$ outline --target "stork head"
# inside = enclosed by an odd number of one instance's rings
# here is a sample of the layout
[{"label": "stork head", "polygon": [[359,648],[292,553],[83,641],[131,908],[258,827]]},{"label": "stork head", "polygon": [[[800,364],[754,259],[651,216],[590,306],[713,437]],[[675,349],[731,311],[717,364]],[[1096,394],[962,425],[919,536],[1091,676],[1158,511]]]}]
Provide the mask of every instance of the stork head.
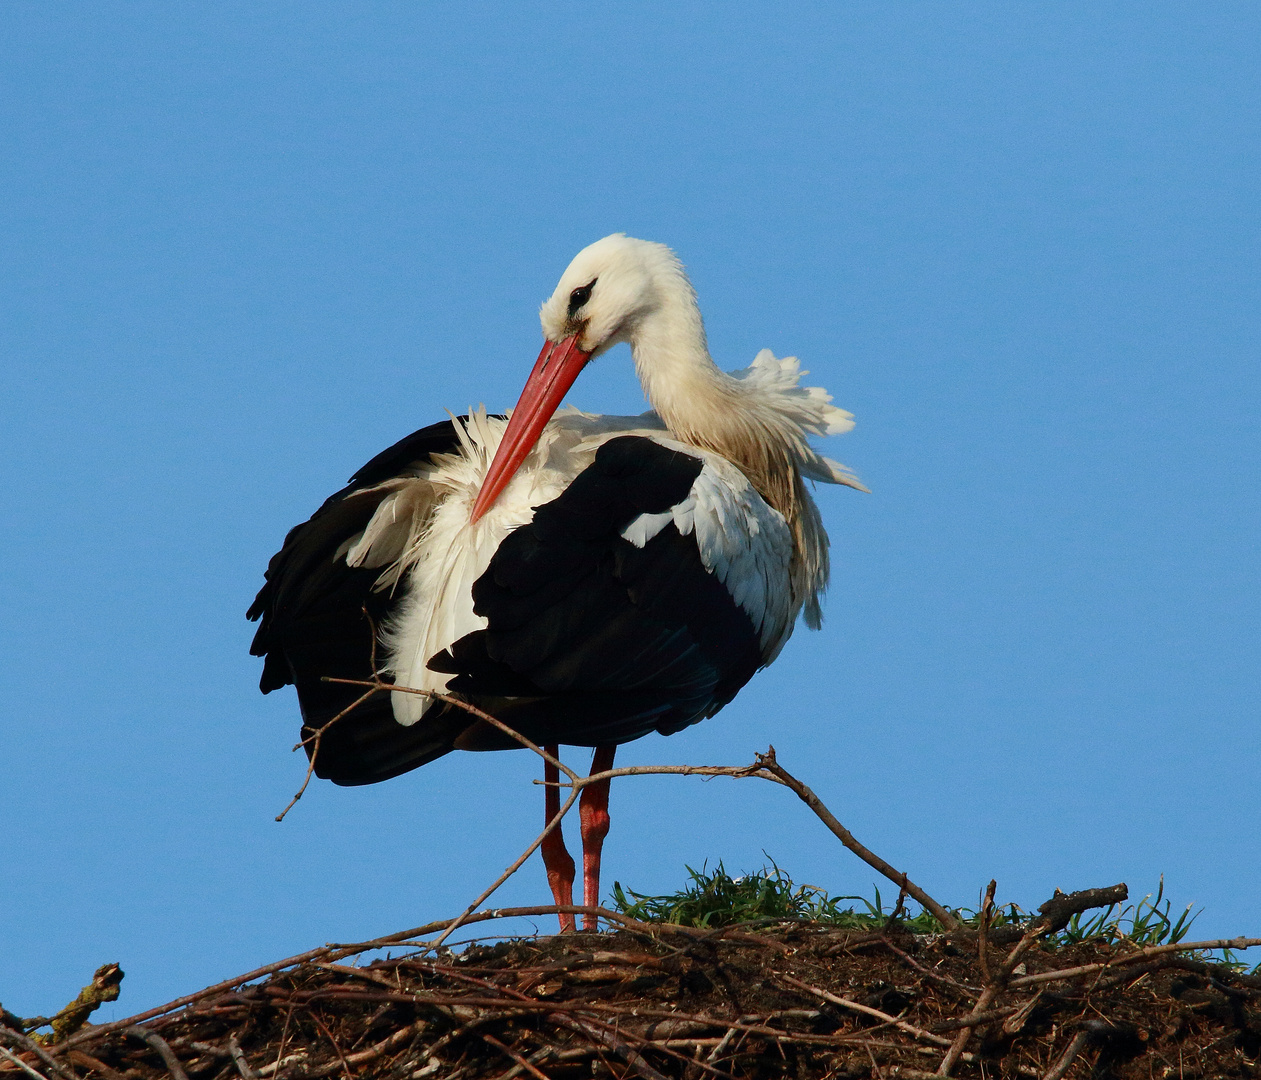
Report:
[{"label": "stork head", "polygon": [[620,342],[633,340],[642,322],[682,289],[694,306],[694,295],[678,259],[666,246],[617,234],[601,239],[579,252],[565,271],[551,297],[543,303],[539,314],[546,342],[521,395],[470,515],[474,522],[484,514],[521,465],[580,372],[590,360]]},{"label": "stork head", "polygon": [[579,252],[565,271],[552,295],[541,306],[540,319],[545,339],[559,344],[574,337],[576,347],[592,358],[619,343],[631,340],[642,321],[660,307],[666,298],[681,288],[692,294],[680,261],[666,245],[631,238],[619,233],[601,239]]}]

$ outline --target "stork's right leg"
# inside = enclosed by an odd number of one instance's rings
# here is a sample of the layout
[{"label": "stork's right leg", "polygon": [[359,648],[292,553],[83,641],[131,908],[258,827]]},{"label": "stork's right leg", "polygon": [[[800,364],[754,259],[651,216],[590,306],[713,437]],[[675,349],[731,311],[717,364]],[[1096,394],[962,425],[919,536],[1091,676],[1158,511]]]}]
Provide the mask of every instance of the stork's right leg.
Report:
[{"label": "stork's right leg", "polygon": [[[557,906],[569,906],[573,905],[572,890],[575,873],[575,864],[564,843],[560,823],[542,842],[541,849],[549,884]],[[560,810],[559,771],[555,765],[545,759],[545,806],[546,822],[550,822]],[[562,913],[558,916],[562,933],[576,931],[575,918],[573,914]],[[555,745],[544,746],[545,751],[554,758],[558,758],[559,747]]]}]

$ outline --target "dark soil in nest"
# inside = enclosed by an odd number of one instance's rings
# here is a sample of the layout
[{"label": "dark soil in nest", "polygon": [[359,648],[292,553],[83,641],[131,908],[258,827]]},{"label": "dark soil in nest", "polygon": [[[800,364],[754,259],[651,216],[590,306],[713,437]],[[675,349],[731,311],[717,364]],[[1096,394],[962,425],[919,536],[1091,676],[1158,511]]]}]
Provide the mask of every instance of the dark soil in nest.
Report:
[{"label": "dark soil in nest", "polygon": [[[952,1042],[969,1033],[950,1075],[971,1077],[1261,1077],[1261,980],[1175,952],[1156,953],[1103,943],[1033,946],[983,1013],[964,1024],[1011,946],[989,943],[983,964],[975,932],[916,937],[897,924],[875,933],[796,925],[709,931],[670,929],[568,935],[470,947],[464,952],[397,956],[356,967],[308,962],[124,1030],[89,1027],[40,1055],[11,1042],[9,1051],[49,1080],[185,1077],[189,1080],[297,1080],[308,1077],[473,1078],[680,1077],[796,1078],[921,1077],[936,1073]],[[13,1060],[0,1060],[3,1080],[33,1080]]]}]

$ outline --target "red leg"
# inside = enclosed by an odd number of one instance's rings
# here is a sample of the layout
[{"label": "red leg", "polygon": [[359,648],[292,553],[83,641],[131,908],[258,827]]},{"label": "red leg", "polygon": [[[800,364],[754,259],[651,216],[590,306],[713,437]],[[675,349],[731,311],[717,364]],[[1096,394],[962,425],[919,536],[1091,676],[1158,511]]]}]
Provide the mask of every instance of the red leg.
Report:
[{"label": "red leg", "polygon": [[[543,841],[541,851],[547,873],[549,885],[557,905],[573,905],[572,887],[575,876],[575,864],[564,843],[560,823]],[[545,806],[546,822],[550,822],[560,810],[559,771],[553,764],[545,760]],[[577,930],[574,915],[563,913],[558,915],[561,932],[571,932]],[[543,748],[554,758],[558,757],[559,746],[551,745]]]},{"label": "red leg", "polygon": [[[610,826],[608,807],[610,780],[605,780],[584,788],[580,800],[580,815],[583,850],[584,885],[584,906],[600,906],[599,886],[602,846]],[[595,748],[590,774],[595,774],[612,769],[616,745],[605,745]],[[597,918],[593,915],[583,915],[584,930],[596,930]]]}]

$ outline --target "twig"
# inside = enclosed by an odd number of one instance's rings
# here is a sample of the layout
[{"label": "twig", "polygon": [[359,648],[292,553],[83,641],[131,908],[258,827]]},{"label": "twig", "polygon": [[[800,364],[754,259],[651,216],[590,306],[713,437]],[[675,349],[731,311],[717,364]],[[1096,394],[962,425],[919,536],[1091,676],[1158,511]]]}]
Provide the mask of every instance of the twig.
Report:
[{"label": "twig", "polygon": [[283,1057],[287,1042],[291,1022],[293,1014],[293,1009],[291,1006],[286,1012],[284,1024],[282,1028],[281,1036],[275,1062],[272,1063],[274,1067]]},{"label": "twig", "polygon": [[314,740],[310,751],[307,769],[301,786],[283,810],[275,817],[275,821],[282,822],[288,813],[303,796],[311,780],[324,733],[353,710],[374,696],[379,691],[375,688],[365,693],[319,728],[314,731],[312,735],[300,741],[294,748],[295,750],[306,745],[309,740]]},{"label": "twig", "polygon": [[234,1032],[229,1036],[228,1045],[229,1053],[239,1073],[243,1080],[260,1080],[259,1075],[250,1066]]},{"label": "twig", "polygon": [[962,1055],[973,1030],[987,1012],[1021,957],[1037,938],[1049,931],[1049,920],[1044,918],[1033,923],[1009,953],[1001,968],[984,988],[971,1014],[965,1019],[971,1022],[962,1026],[938,1068],[937,1074],[946,1078]]},{"label": "twig", "polygon": [[[71,1064],[90,1069],[98,1073],[107,1080],[126,1080],[122,1073],[105,1064],[96,1057],[79,1050],[72,1050],[66,1055],[68,1060]],[[217,1047],[214,1052],[219,1052]],[[195,1048],[200,1044],[194,1044]]]},{"label": "twig", "polygon": [[958,929],[960,924],[957,918],[907,877],[858,841],[832,814],[813,791],[778,764],[773,745],[767,753],[757,755],[758,764],[795,792],[845,846],[870,866],[908,893],[925,908],[949,931]]},{"label": "twig", "polygon": [[992,878],[987,888],[979,919],[978,940],[978,959],[984,983],[988,985],[991,981],[991,976],[988,960],[988,933],[993,910],[993,904],[996,888],[996,881]]},{"label": "twig", "polygon": [[[96,970],[90,983],[81,989],[75,999],[51,1017],[35,1017],[24,1020],[9,1016],[18,1030],[31,1031],[41,1027],[51,1027],[51,1035],[34,1035],[34,1040],[42,1045],[49,1045],[60,1042],[81,1028],[93,1011],[105,1002],[116,1000],[119,996],[121,982],[124,974],[117,962],[101,966]],[[6,1012],[0,1008],[0,1014]]]},{"label": "twig", "polygon": [[665,1076],[653,1067],[645,1060],[640,1052],[632,1048],[612,1034],[606,1034],[595,1025],[557,1012],[547,1017],[553,1022],[576,1031],[590,1039],[603,1045],[614,1053],[645,1080],[668,1080]]},{"label": "twig", "polygon": [[879,942],[903,960],[911,967],[925,976],[967,994],[974,994],[978,992],[975,988],[966,985],[946,975],[924,966],[903,950],[892,943],[887,937],[881,936]]},{"label": "twig", "polygon": [[482,1039],[506,1055],[524,1070],[528,1072],[538,1080],[552,1080],[548,1076],[536,1067],[532,1062],[515,1050],[488,1033],[482,1033]]},{"label": "twig", "polygon": [[300,1050],[280,1058],[274,1062],[259,1069],[259,1076],[263,1078],[276,1075],[280,1071],[293,1064],[304,1063],[309,1059],[305,1051]]},{"label": "twig", "polygon": [[[370,669],[373,673],[372,688],[296,744],[292,749],[308,748],[308,764],[302,785],[286,807],[274,818],[278,822],[283,821],[286,815],[303,796],[311,780],[324,735],[328,730],[351,712],[379,692],[383,685],[377,674],[377,631],[375,621],[364,604],[362,614],[368,623],[370,639]],[[341,681],[326,679],[322,681]]]},{"label": "twig", "polygon": [[[336,684],[359,686],[371,688],[368,696],[380,692],[395,692],[411,694],[430,698],[460,709],[490,724],[557,767],[575,782],[582,780],[575,772],[567,767],[558,759],[517,731],[483,710],[457,697],[440,692],[410,687],[386,682],[380,679],[360,680],[323,676],[320,681]],[[349,708],[357,707],[358,702]],[[585,782],[591,782],[589,776]]]},{"label": "twig", "polygon": [[542,844],[547,837],[556,829],[580,795],[579,788],[575,786],[568,798],[544,829],[518,858],[455,919],[449,925],[432,943],[427,944],[426,950],[436,950],[456,929],[468,922],[476,909],[519,869],[525,862]]},{"label": "twig", "polygon": [[[91,1027],[48,1049],[50,1053],[57,1054],[86,1042],[166,1014],[300,964],[315,960],[334,960],[408,942],[424,935],[444,930],[453,920],[445,919],[363,942],[346,944],[334,943],[280,960],[121,1020]],[[492,920],[564,913],[586,914],[590,913],[640,932],[687,932],[688,928],[646,924],[601,907],[539,905],[489,910],[467,918],[464,925]],[[6,1028],[0,1026],[0,1035],[18,1036]],[[68,1073],[65,1080],[75,1080]]]},{"label": "twig", "polygon": [[[581,786],[580,777],[557,758],[524,735],[478,707],[448,694],[387,683],[374,675],[373,680],[352,680],[324,676],[322,681],[341,684],[368,686],[369,690],[348,708],[354,708],[373,694],[384,691],[411,693],[445,703],[463,710],[494,727],[534,752],[566,775],[570,781],[571,791],[569,797],[530,846],[488,887],[476,898],[427,949],[436,949],[518,870],[560,824],[579,797]],[[318,746],[313,751],[304,788],[309,780]],[[372,666],[375,674],[375,633],[374,629]],[[316,735],[322,735],[324,727]],[[343,713],[328,724],[335,722]]]},{"label": "twig", "polygon": [[1128,897],[1128,887],[1123,883],[1110,887],[1081,890],[1068,894],[1058,893],[1039,907],[1039,913],[1049,923],[1048,932],[1056,932],[1065,928],[1068,924],[1072,916],[1093,908],[1106,907],[1125,901]]},{"label": "twig", "polygon": [[877,1062],[871,1047],[865,1044],[865,1049],[873,1070],[879,1080],[885,1080],[885,1074]]},{"label": "twig", "polygon": [[1046,982],[1062,980],[1140,962],[1154,957],[1185,952],[1212,951],[1223,949],[1240,951],[1261,945],[1261,938],[1222,939],[1146,947],[1131,954],[1104,962],[1028,975],[1012,980],[1008,985],[1014,989]]},{"label": "twig", "polygon": [[386,691],[416,694],[462,709],[491,725],[556,766],[568,776],[571,797],[526,852],[468,907],[465,914],[470,914],[512,876],[559,823],[573,803],[573,796],[587,786],[622,776],[667,774],[754,777],[777,781],[793,790],[847,848],[931,912],[946,929],[951,931],[961,928],[958,919],[907,877],[858,841],[835,817],[811,789],[778,764],[773,746],[764,754],[758,754],[755,765],[742,767],[638,766],[607,770],[581,778],[538,745],[488,713],[454,696],[385,682],[381,679],[357,680],[324,676],[323,682],[366,687],[368,691],[350,709],[373,694]]},{"label": "twig", "polygon": [[1006,1019],[1018,1010],[1013,1006],[1005,1006],[980,1015],[969,1015],[964,1017],[936,1022],[932,1024],[930,1030],[935,1033],[942,1033],[950,1031],[956,1031],[964,1027],[973,1027],[983,1024]]},{"label": "twig", "polygon": [[354,1075],[348,1063],[345,1055],[331,1032],[314,1009],[308,1009],[308,1013],[332,1046],[349,1080],[354,1080]]},{"label": "twig", "polygon": [[178,1059],[167,1042],[160,1036],[154,1032],[138,1026],[131,1026],[123,1029],[124,1033],[143,1041],[158,1053],[174,1080],[189,1080]]},{"label": "twig", "polygon": [[73,1073],[66,1069],[58,1062],[54,1058],[51,1053],[36,1041],[21,1033],[0,1024],[0,1037],[7,1041],[12,1045],[33,1054],[51,1071],[62,1080],[75,1080]]},{"label": "twig", "polygon": [[[743,778],[754,777],[771,781],[784,786],[778,778],[764,770],[760,764],[743,766],[630,766],[611,769],[577,778],[574,784],[562,783],[557,786],[564,788],[575,786],[580,789],[592,784],[619,777],[657,775],[675,775]],[[535,785],[542,785],[544,781],[534,780]]]},{"label": "twig", "polygon": [[[530,1065],[536,1065],[548,1058],[560,1058],[560,1053],[551,1045],[545,1046],[531,1054],[527,1060]],[[505,1072],[497,1080],[512,1080],[524,1070],[521,1064],[514,1064]]]},{"label": "twig", "polygon": [[741,1029],[737,1026],[733,1025],[728,1027],[728,1029],[708,1056],[706,1060],[706,1064],[712,1064],[721,1057],[722,1053],[736,1035]]},{"label": "twig", "polygon": [[44,1075],[36,1070],[26,1062],[2,1046],[0,1046],[0,1055],[17,1066],[31,1076],[35,1080],[49,1080]]},{"label": "twig", "polygon": [[812,986],[784,974],[779,974],[778,978],[783,982],[813,994],[827,1001],[852,1011],[872,1017],[892,1025],[916,1038],[937,1046],[946,1047],[951,1045],[951,1041],[910,1024],[880,1010]]},{"label": "twig", "polygon": [[1043,1080],[1062,1080],[1089,1038],[1089,1031],[1081,1030],[1076,1034],[1054,1066],[1044,1074]]}]

